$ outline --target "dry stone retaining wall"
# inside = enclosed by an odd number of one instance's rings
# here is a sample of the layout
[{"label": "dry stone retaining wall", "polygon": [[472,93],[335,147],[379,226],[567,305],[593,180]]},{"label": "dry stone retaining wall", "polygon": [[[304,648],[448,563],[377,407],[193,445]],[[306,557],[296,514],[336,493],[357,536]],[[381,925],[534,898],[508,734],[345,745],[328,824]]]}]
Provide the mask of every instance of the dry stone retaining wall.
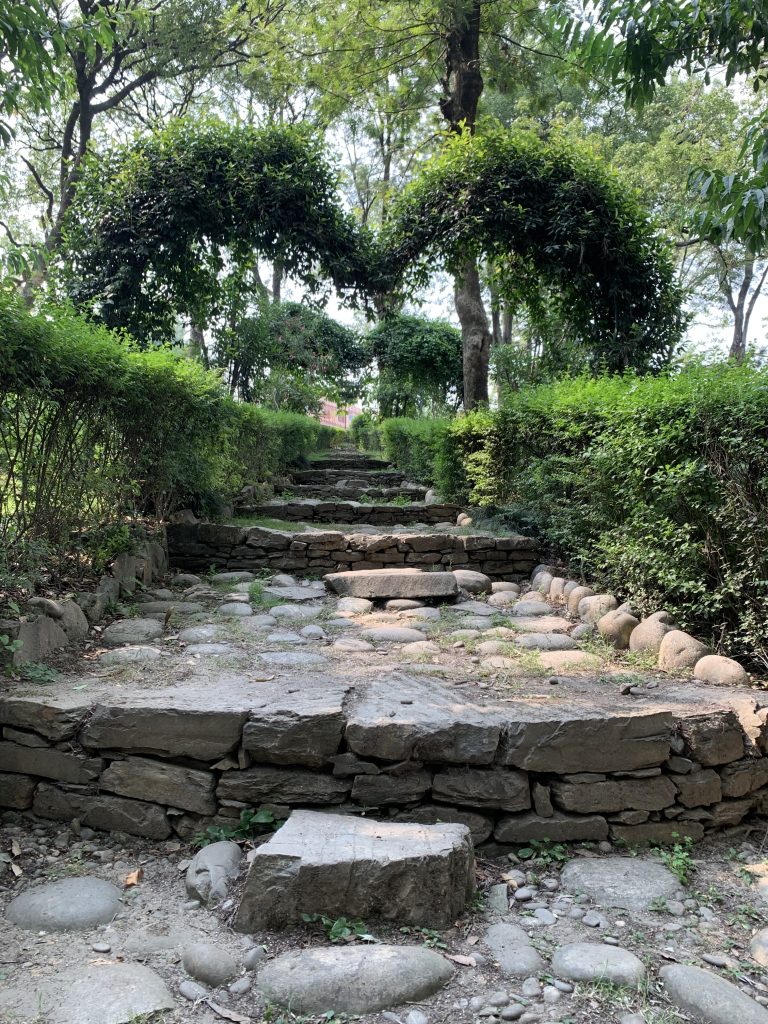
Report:
[{"label": "dry stone retaining wall", "polygon": [[454,523],[458,515],[463,511],[462,506],[448,503],[436,503],[428,504],[413,502],[405,505],[360,503],[355,501],[310,498],[301,500],[274,500],[255,505],[243,507],[242,512],[252,516],[278,519],[293,522],[341,523],[383,525],[403,525],[419,523]]},{"label": "dry stone retaining wall", "polygon": [[234,526],[201,523],[171,525],[167,529],[170,562],[173,567],[192,572],[206,572],[213,566],[226,571],[257,571],[263,567],[296,571],[380,569],[390,567],[419,566],[425,568],[436,566],[477,570],[493,578],[522,579],[530,574],[537,561],[536,541],[522,536],[495,537],[488,535],[457,536],[446,534],[408,534],[378,535],[321,531],[291,532],[255,527],[245,528]]},{"label": "dry stone retaining wall", "polygon": [[358,687],[319,678],[293,689],[282,681],[258,686],[258,695],[218,704],[215,691],[204,706],[179,694],[176,700],[135,697],[136,706],[75,706],[72,699],[17,698],[0,701],[0,805],[57,820],[77,819],[86,826],[162,839],[174,832],[188,838],[211,824],[234,825],[243,809],[268,806],[280,818],[296,807],[342,811],[423,823],[442,821],[467,824],[476,842],[524,843],[534,839],[567,840],[666,841],[738,824],[751,812],[764,810],[768,795],[768,711],[750,697],[730,698],[730,703],[706,704],[717,692],[699,693],[699,707],[688,702],[670,710],[658,705],[591,708],[590,702],[476,704],[471,690],[399,676]]}]

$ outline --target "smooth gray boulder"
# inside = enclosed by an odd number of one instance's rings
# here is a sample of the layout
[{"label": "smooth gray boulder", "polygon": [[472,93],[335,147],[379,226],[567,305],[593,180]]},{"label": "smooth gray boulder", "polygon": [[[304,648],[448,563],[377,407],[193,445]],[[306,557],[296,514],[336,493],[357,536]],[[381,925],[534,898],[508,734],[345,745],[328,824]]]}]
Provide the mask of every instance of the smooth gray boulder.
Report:
[{"label": "smooth gray boulder", "polygon": [[629,857],[602,857],[594,859],[574,859],[566,864],[561,875],[561,886],[565,891],[588,896],[600,906],[606,908],[617,908],[640,913],[646,910],[656,900],[671,898],[680,888],[679,880],[662,864],[655,860]]},{"label": "smooth gray boulder", "polygon": [[724,685],[742,686],[749,684],[749,677],[743,666],[733,659],[717,655],[705,655],[694,666],[694,678],[706,682]]},{"label": "smooth gray boulder", "polygon": [[618,986],[633,988],[639,988],[645,979],[646,971],[644,964],[639,958],[629,951],[617,946],[585,942],[564,945],[557,950],[552,959],[552,972],[557,976],[580,982],[606,981]]},{"label": "smooth gray boulder", "polygon": [[658,667],[664,670],[677,670],[694,668],[697,662],[709,653],[708,647],[684,631],[678,630],[672,630],[664,635],[658,653]]},{"label": "smooth gray boulder", "polygon": [[463,569],[456,569],[452,571],[460,588],[469,593],[490,593],[492,588],[492,581],[488,576],[478,571]]},{"label": "smooth gray boulder", "polygon": [[521,648],[548,651],[564,651],[576,649],[578,645],[576,641],[567,635],[554,633],[530,633],[514,638],[515,645]]},{"label": "smooth gray boulder", "polygon": [[382,944],[373,946],[323,947],[282,954],[263,967],[258,974],[257,987],[269,1001],[288,1007],[296,1014],[320,1014],[332,1010],[337,1013],[360,1014],[372,1013],[403,1004],[419,1001],[433,995],[451,979],[454,969],[445,958],[432,950],[419,946],[395,946]]},{"label": "smooth gray boulder", "polygon": [[194,644],[198,644],[216,640],[221,634],[221,627],[211,624],[206,625],[196,626],[186,628],[180,631],[179,636],[179,640],[184,643]]},{"label": "smooth gray boulder", "polygon": [[360,638],[372,641],[408,643],[423,641],[426,639],[423,632],[413,627],[384,626],[367,628],[361,631]]},{"label": "smooth gray boulder", "polygon": [[500,922],[490,926],[484,938],[485,943],[491,951],[501,970],[504,974],[514,977],[525,977],[538,974],[545,966],[543,959],[532,945],[526,932],[520,926],[504,922]]},{"label": "smooth gray boulder", "polygon": [[597,622],[597,629],[603,639],[610,643],[618,650],[626,650],[629,646],[632,634],[639,625],[639,620],[631,614],[616,609],[605,614]]},{"label": "smooth gray boulder", "polygon": [[113,623],[102,632],[102,640],[107,646],[114,647],[125,645],[138,645],[147,643],[160,637],[163,632],[163,625],[158,620],[143,618],[122,619]]},{"label": "smooth gray boulder", "polygon": [[190,976],[214,988],[224,984],[234,978],[238,971],[237,961],[225,950],[212,943],[204,942],[195,942],[184,949],[182,953],[182,965]]},{"label": "smooth gray boulder", "polygon": [[195,855],[187,870],[185,880],[186,888],[190,897],[206,904],[223,900],[227,895],[231,882],[238,874],[243,855],[240,846],[234,842],[220,841],[202,848]]},{"label": "smooth gray boulder", "polygon": [[670,632],[675,628],[674,621],[669,613],[663,611],[659,611],[643,619],[636,628],[632,631],[629,642],[629,649],[634,652],[645,652],[658,655],[661,644],[666,634]]},{"label": "smooth gray boulder", "polygon": [[[337,603],[335,612],[339,615],[349,615],[366,614],[372,611],[373,605],[372,601],[364,598],[350,597],[341,597]],[[416,602],[408,602],[410,606],[416,604]]]},{"label": "smooth gray boulder", "polygon": [[459,824],[426,825],[388,822],[297,809],[271,839],[255,851],[233,928],[250,934],[263,928],[282,928],[301,921],[303,913],[316,913],[368,920],[378,918],[422,926],[445,928],[460,914],[474,891],[474,854],[469,829]]},{"label": "smooth gray boulder", "polygon": [[619,605],[614,595],[608,594],[600,594],[583,598],[579,603],[578,608],[578,614],[584,623],[594,624],[609,612],[616,610]]},{"label": "smooth gray boulder", "polygon": [[661,979],[668,996],[673,1003],[691,1015],[700,1024],[768,1024],[768,1011],[730,982],[702,968],[678,964],[662,967],[660,973]]},{"label": "smooth gray boulder", "polygon": [[245,618],[253,615],[253,610],[250,604],[246,602],[225,602],[216,609],[216,613],[223,616]]},{"label": "smooth gray boulder", "polygon": [[373,600],[380,599],[405,598],[415,599],[429,597],[433,598],[452,599],[459,593],[459,587],[453,572],[426,572],[416,569],[383,569],[339,572],[326,575],[325,580],[329,588],[337,594]]},{"label": "smooth gray boulder", "polygon": [[132,646],[120,647],[106,651],[99,656],[99,663],[106,666],[129,664],[144,664],[160,660],[161,652],[156,648],[146,645],[136,645]]},{"label": "smooth gray boulder", "polygon": [[268,586],[263,588],[263,592],[269,596],[278,598],[282,601],[294,602],[301,603],[311,601],[316,599],[318,595],[316,591],[310,587],[292,586]]},{"label": "smooth gray boulder", "polygon": [[27,930],[62,931],[87,930],[99,925],[111,922],[120,908],[120,891],[109,882],[90,876],[85,876],[60,880],[31,889],[12,900],[6,911],[7,920]]}]

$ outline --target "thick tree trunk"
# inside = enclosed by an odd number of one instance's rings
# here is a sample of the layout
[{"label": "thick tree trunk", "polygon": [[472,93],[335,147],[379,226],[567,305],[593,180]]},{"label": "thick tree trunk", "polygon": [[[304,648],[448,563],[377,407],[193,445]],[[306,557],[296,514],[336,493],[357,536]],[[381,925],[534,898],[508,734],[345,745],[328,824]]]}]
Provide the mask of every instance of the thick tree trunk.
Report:
[{"label": "thick tree trunk", "polygon": [[454,293],[456,310],[461,324],[462,337],[464,389],[464,407],[468,411],[488,402],[488,372],[491,338],[488,321],[482,298],[482,292],[476,260],[468,260],[462,274],[455,277]]},{"label": "thick tree trunk", "polygon": [[281,288],[284,275],[284,265],[283,260],[279,259],[274,261],[273,265],[272,284],[272,302],[278,305],[281,301]]}]

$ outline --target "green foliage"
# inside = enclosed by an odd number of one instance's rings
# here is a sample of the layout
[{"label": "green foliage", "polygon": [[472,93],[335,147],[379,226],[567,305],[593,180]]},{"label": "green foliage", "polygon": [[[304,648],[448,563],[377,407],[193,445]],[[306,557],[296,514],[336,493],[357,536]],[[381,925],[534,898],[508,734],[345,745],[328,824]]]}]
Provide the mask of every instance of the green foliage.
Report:
[{"label": "green foliage", "polygon": [[684,324],[672,258],[640,204],[616,175],[607,170],[589,147],[555,130],[545,141],[532,129],[507,130],[490,126],[475,134],[452,135],[438,156],[429,161],[395,204],[382,238],[392,268],[417,286],[427,283],[438,261],[455,272],[471,257],[486,257],[496,275],[499,293],[513,303],[525,303],[540,298],[542,284],[548,286],[573,337],[589,350],[595,367],[646,369],[666,360],[679,340]]},{"label": "green foliage", "polygon": [[239,842],[245,841],[255,838],[271,831],[277,831],[283,822],[278,822],[271,811],[264,809],[255,810],[243,809],[236,824],[230,827],[226,826],[208,826],[204,832],[195,838],[195,845],[202,847],[224,840]]},{"label": "green foliage", "polygon": [[687,885],[691,875],[695,870],[691,853],[694,840],[690,837],[677,837],[677,841],[670,847],[664,848],[659,848],[659,856],[662,862],[678,879],[682,885]]},{"label": "green foliage", "polygon": [[442,409],[448,406],[454,409],[461,403],[463,391],[463,376],[461,332],[448,323],[399,314],[383,319],[365,338],[372,355],[377,361],[379,372],[376,397],[381,417],[417,415],[426,411],[430,406]]},{"label": "green foliage", "polygon": [[361,235],[338,202],[336,176],[326,159],[319,139],[300,126],[262,128],[178,119],[162,130],[86,163],[65,231],[65,280],[77,304],[94,310],[108,325],[126,327],[142,339],[169,337],[177,314],[189,314],[197,324],[206,325],[225,303],[220,277],[225,265],[252,267],[256,255],[281,263],[286,273],[316,291],[322,278],[331,278],[339,291],[354,291],[366,277],[363,269],[369,261],[367,236]]},{"label": "green foliage", "polygon": [[377,452],[381,450],[381,435],[374,417],[371,412],[366,411],[355,417],[350,426],[349,435],[355,447],[359,450],[365,452]]},{"label": "green foliage", "polygon": [[322,914],[302,914],[302,920],[306,923],[319,923],[332,943],[348,942],[355,939],[371,942],[376,942],[374,936],[369,933],[364,922],[359,920],[355,921],[342,917],[334,919]]},{"label": "green foliage", "polygon": [[518,858],[543,868],[567,862],[570,858],[568,847],[561,843],[555,843],[545,840],[533,840],[525,847],[521,847],[516,851]]},{"label": "green foliage", "polygon": [[430,483],[434,478],[435,462],[441,437],[448,428],[449,421],[429,419],[386,419],[379,426],[383,454],[412,480]]},{"label": "green foliage", "polygon": [[[768,666],[768,523],[763,512],[768,505],[768,371],[726,364],[707,367],[694,365],[674,376],[578,378],[519,391],[493,413],[474,413],[443,425],[432,442],[432,466],[422,473],[444,497],[504,510],[509,522],[538,535],[546,545],[569,559],[574,572],[630,601],[644,614],[666,607],[684,628],[733,656],[754,659]],[[411,437],[416,420],[388,424],[389,437]],[[388,454],[399,465],[410,458],[408,447],[393,443]]]},{"label": "green foliage", "polygon": [[201,513],[213,514],[246,483],[270,479],[334,435],[316,421],[297,414],[271,412],[234,401],[226,395],[218,375],[167,349],[139,352],[104,328],[91,325],[67,309],[52,308],[34,316],[13,298],[0,298],[0,541],[7,569],[25,564],[24,552],[38,547],[41,538],[51,551],[72,547],[74,534],[81,535],[100,563],[126,546],[125,527],[104,528],[103,522],[136,513],[163,516],[188,504]]}]

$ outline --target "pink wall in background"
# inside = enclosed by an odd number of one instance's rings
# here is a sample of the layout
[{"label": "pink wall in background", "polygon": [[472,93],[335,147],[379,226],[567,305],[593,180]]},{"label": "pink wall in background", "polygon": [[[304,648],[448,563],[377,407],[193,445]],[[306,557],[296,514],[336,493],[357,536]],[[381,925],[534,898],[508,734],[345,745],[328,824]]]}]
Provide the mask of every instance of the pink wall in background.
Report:
[{"label": "pink wall in background", "polygon": [[325,401],[319,417],[321,424],[347,430],[353,419],[362,412],[362,407],[357,405],[350,406],[345,409],[340,411],[336,404],[329,401]]}]

